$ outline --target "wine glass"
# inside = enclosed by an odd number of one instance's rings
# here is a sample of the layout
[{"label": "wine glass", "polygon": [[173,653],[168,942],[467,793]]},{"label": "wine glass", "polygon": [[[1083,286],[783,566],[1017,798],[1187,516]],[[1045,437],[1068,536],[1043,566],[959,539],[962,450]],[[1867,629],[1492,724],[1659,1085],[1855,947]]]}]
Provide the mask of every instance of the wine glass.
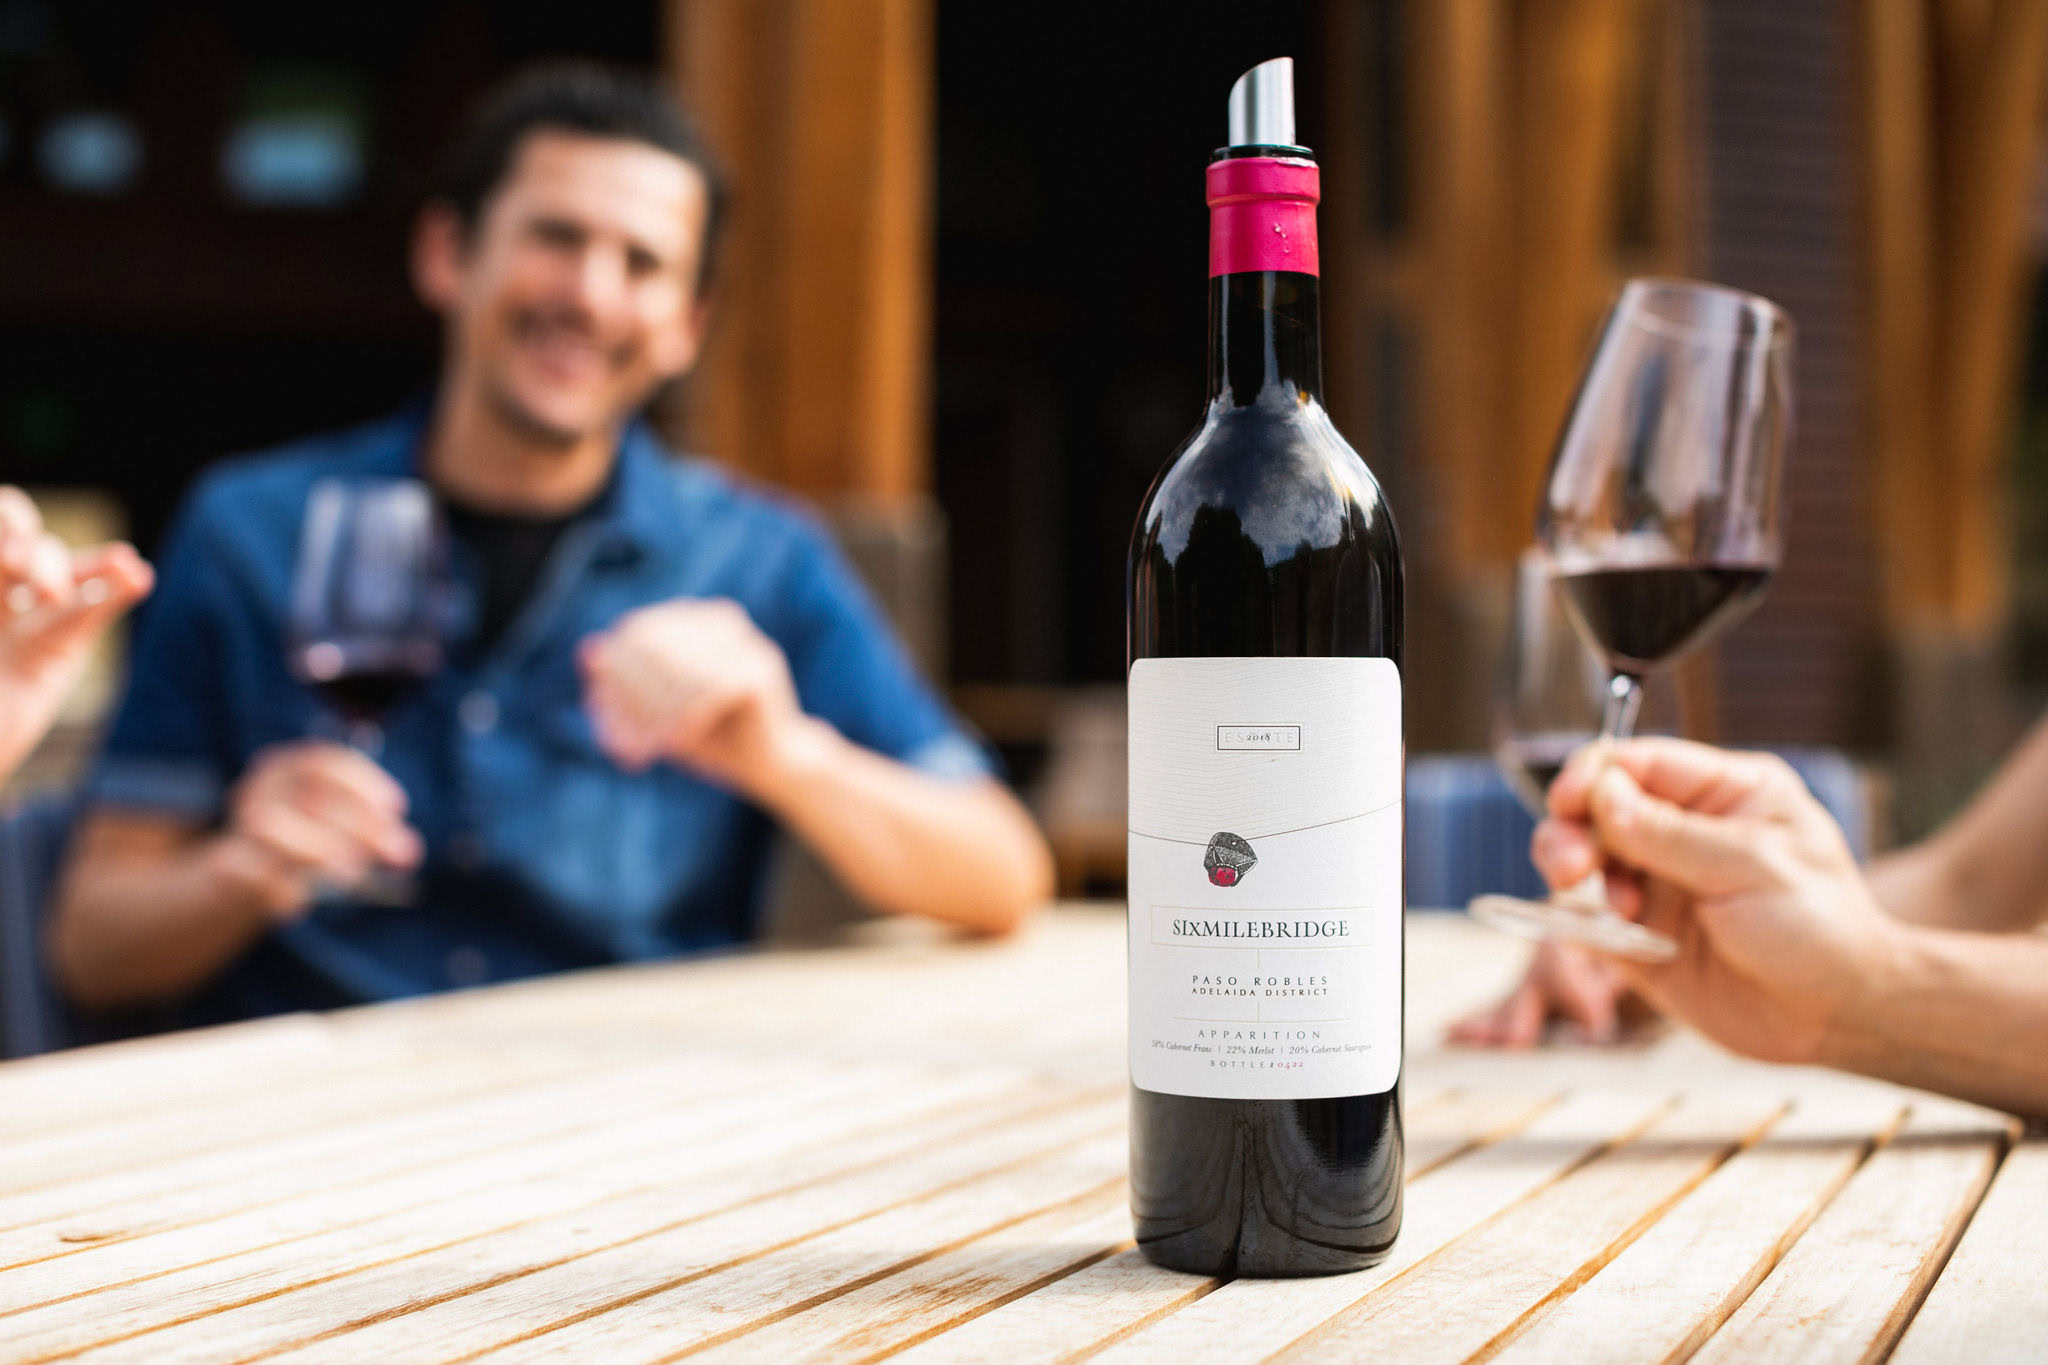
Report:
[{"label": "wine glass", "polygon": [[1563,609],[1543,550],[1531,547],[1518,561],[1504,662],[1493,715],[1492,744],[1496,765],[1525,809],[1540,821],[1544,813],[1547,789],[1571,754],[1596,738],[1608,687],[1603,659],[1586,645]]},{"label": "wine glass", "polygon": [[[1781,467],[1791,428],[1793,325],[1785,311],[1762,297],[1721,286],[1682,280],[1630,281],[1607,318],[1553,458],[1537,532],[1568,615],[1611,669],[1600,741],[1633,734],[1645,675],[1719,635],[1755,607],[1777,566],[1781,550]],[[1644,960],[1669,960],[1677,945],[1614,911],[1597,874],[1540,902],[1501,896],[1479,897],[1469,908],[1476,919],[1525,937],[1573,940]]]},{"label": "wine glass", "polygon": [[[329,479],[319,480],[309,493],[301,535],[287,631],[287,663],[295,678],[319,693],[331,711],[326,733],[375,759],[383,748],[382,721],[388,711],[441,668],[445,652],[443,633],[448,576],[447,534],[440,510],[428,486],[414,479]],[[385,904],[410,904],[411,890],[407,880],[380,873],[350,894]]]}]

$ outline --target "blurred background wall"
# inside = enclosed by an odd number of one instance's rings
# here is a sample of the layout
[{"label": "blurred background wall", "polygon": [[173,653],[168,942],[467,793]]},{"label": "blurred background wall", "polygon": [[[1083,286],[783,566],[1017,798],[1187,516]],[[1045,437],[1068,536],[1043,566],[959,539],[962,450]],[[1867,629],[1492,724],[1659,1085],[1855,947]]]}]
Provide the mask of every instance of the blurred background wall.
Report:
[{"label": "blurred background wall", "polygon": [[[1799,415],[1787,565],[1761,612],[1680,676],[1685,728],[1705,738],[1845,748],[1888,777],[1899,827],[1919,829],[1953,806],[2048,695],[2048,320],[2037,268],[2048,234],[2041,134],[2048,0],[1297,0],[996,5],[939,0],[651,0],[543,8],[438,0],[314,9],[254,3],[0,0],[0,479],[68,490],[85,524],[124,525],[150,550],[178,494],[209,459],[385,411],[432,384],[436,337],[403,272],[405,228],[452,121],[479,89],[529,59],[580,54],[667,71],[685,88],[736,169],[740,196],[717,333],[702,372],[657,406],[675,439],[820,500],[932,668],[1005,751],[1055,824],[1072,887],[1114,878],[1121,845],[1122,560],[1130,519],[1148,480],[1198,416],[1203,387],[1204,157],[1222,137],[1223,94],[1238,71],[1273,54],[1297,57],[1303,136],[1323,156],[1328,382],[1339,422],[1391,488],[1411,567],[1411,749],[1483,747],[1514,558],[1529,538],[1542,469],[1594,325],[1630,273],[1694,273],[1770,294],[1800,322]],[[38,781],[73,765],[104,694],[84,698]]]}]

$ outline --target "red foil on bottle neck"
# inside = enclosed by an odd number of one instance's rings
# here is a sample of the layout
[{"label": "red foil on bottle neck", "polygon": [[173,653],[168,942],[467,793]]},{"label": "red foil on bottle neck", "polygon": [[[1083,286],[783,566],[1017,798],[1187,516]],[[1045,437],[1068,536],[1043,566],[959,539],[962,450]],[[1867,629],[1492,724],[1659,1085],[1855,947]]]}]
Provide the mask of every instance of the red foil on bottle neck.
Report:
[{"label": "red foil on bottle neck", "polygon": [[1258,271],[1288,271],[1320,275],[1315,211],[1319,198],[1319,169],[1313,161],[1295,158],[1245,157],[1211,162],[1207,168],[1207,202],[1211,211],[1209,276]]}]

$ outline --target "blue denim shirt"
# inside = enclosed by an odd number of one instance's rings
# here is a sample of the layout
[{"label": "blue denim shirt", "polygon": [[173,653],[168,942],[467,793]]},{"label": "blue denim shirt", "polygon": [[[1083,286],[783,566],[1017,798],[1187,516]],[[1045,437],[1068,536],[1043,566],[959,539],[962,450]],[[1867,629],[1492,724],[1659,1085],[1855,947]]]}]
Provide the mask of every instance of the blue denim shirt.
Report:
[{"label": "blue denim shirt", "polygon": [[[391,908],[322,901],[304,918],[275,930],[182,1010],[189,1022],[388,998],[587,965],[652,958],[744,941],[755,934],[771,824],[756,807],[671,765],[629,774],[599,751],[584,706],[573,654],[579,639],[643,605],[681,597],[731,597],[785,651],[803,707],[861,745],[943,777],[987,774],[989,758],[921,681],[885,622],[822,528],[787,504],[738,483],[703,460],[673,457],[638,423],[623,436],[608,493],[559,541],[523,611],[480,658],[456,644],[451,666],[388,713],[381,762],[403,785],[428,851],[417,907]],[[200,481],[166,537],[157,591],[138,617],[127,693],[89,787],[101,805],[215,822],[226,792],[261,747],[318,733],[322,703],[288,674],[283,631],[303,510],[312,483],[326,477],[415,474],[424,414],[416,413],[217,466]],[[454,578],[471,622],[480,584],[476,565],[457,553]]]}]

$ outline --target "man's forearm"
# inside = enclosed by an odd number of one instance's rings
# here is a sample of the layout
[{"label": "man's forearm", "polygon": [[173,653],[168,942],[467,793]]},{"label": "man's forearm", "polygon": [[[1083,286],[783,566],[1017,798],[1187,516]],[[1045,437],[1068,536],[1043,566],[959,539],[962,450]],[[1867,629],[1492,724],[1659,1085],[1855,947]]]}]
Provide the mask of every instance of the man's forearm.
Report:
[{"label": "man's forearm", "polygon": [[2048,1117],[2048,960],[2048,940],[2029,934],[1988,934],[1910,927],[1899,930],[1882,972],[1832,1029],[1822,1060],[1840,1068],[1954,1096],[2032,1117]]},{"label": "man's forearm", "polygon": [[854,895],[881,910],[924,915],[984,931],[1005,931],[1051,894],[1051,865],[1044,841],[1020,804],[992,780],[955,781],[933,777],[855,745],[821,722],[808,721],[791,760],[757,799],[818,854]]},{"label": "man's forearm", "polygon": [[247,854],[221,837],[199,836],[173,846],[145,851],[107,846],[87,832],[73,861],[48,931],[47,952],[58,979],[73,1000],[89,1008],[132,1006],[169,999],[200,986],[243,951],[274,922],[237,859]]},{"label": "man's forearm", "polygon": [[2043,717],[1965,809],[1933,836],[1874,863],[1869,880],[1881,903],[1896,917],[1912,923],[1996,932],[2032,927],[2048,916],[2048,841],[2039,837],[2039,814],[2048,798],[2048,717]]},{"label": "man's forearm", "polygon": [[1904,923],[1933,928],[1999,933],[2032,927],[2044,902],[2042,896],[2022,894],[2008,879],[1974,875],[1973,861],[1962,856],[1952,837],[1940,836],[1885,855],[1872,862],[1867,874],[1868,887],[1887,913]]}]

